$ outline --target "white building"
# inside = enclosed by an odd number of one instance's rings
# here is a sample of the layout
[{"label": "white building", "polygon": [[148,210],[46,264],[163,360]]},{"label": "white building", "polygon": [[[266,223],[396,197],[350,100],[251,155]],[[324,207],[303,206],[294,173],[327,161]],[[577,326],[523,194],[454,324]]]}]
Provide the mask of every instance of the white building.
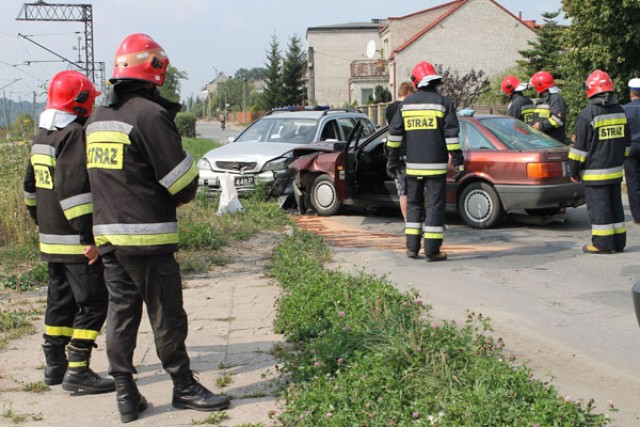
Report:
[{"label": "white building", "polygon": [[409,79],[413,66],[420,61],[425,60],[464,75],[473,69],[483,71],[488,78],[516,65],[516,60],[521,59],[519,51],[530,49],[528,42],[536,40],[535,21],[526,21],[515,15],[493,0],[456,0],[401,17],[392,17],[367,23],[307,28],[307,40],[309,55],[309,98],[320,104],[340,106],[346,103],[365,104],[376,85],[385,85],[395,97],[396,88],[401,82]]}]

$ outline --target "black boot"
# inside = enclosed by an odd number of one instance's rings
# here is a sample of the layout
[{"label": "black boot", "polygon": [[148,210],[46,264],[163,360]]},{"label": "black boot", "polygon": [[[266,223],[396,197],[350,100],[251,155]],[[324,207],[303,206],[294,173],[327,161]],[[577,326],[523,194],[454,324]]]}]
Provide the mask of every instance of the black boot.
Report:
[{"label": "black boot", "polygon": [[62,383],[68,364],[64,346],[55,346],[47,344],[43,344],[43,348],[46,361],[46,366],[44,374],[44,382],[48,385],[57,385]]},{"label": "black boot", "polygon": [[120,414],[122,423],[126,423],[134,421],[138,419],[140,413],[147,409],[147,402],[144,396],[141,395],[131,375],[114,375],[116,391],[117,406]]},{"label": "black boot", "polygon": [[95,394],[110,392],[115,390],[114,380],[101,377],[89,368],[89,361],[91,353],[91,348],[80,348],[68,345],[68,353],[69,365],[62,384],[64,390],[78,393]]},{"label": "black boot", "polygon": [[192,372],[187,372],[189,373],[172,375],[172,379],[174,383],[172,406],[178,409],[191,409],[208,412],[226,409],[230,403],[229,399],[225,396],[214,394],[197,381]]}]

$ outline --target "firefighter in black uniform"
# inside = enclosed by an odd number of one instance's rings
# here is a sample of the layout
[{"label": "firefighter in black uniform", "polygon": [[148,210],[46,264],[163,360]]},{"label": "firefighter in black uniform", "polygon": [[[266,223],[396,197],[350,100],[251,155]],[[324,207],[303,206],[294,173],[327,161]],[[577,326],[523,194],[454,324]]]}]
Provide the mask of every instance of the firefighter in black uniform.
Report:
[{"label": "firefighter in black uniform", "polygon": [[436,89],[442,80],[431,63],[423,61],[414,66],[411,78],[417,90],[406,98],[401,107],[400,114],[395,114],[389,129],[387,146],[389,150],[387,169],[389,174],[395,175],[402,164],[400,157],[401,150],[406,149],[406,173],[408,206],[405,228],[407,255],[412,258],[417,258],[424,237],[424,249],[427,261],[442,261],[447,259],[447,253],[440,250],[443,241],[446,203],[446,187],[447,167],[450,154],[456,173],[456,180],[460,179],[464,173],[464,160],[458,138],[459,124],[456,114],[455,107],[449,99],[441,95]]},{"label": "firefighter in black uniform", "polygon": [[534,87],[540,96],[539,98],[535,100],[533,105],[522,107],[522,114],[526,123],[563,143],[566,143],[566,137],[565,122],[567,114],[567,105],[563,97],[559,94],[560,90],[555,84],[553,76],[549,72],[541,71],[534,74],[530,80],[530,86]]},{"label": "firefighter in black uniform", "polygon": [[[40,117],[39,131],[34,139],[24,181],[25,202],[30,213],[39,228],[40,251],[44,260],[48,262],[49,279],[43,347],[46,363],[44,382],[49,385],[61,384],[64,390],[78,393],[101,393],[114,391],[114,380],[101,377],[90,369],[89,362],[91,353],[107,315],[108,297],[103,277],[102,263],[99,259],[92,232],[92,200],[87,173],[85,167],[83,124],[91,112],[97,92],[89,79],[77,71],[68,70],[56,74],[49,83],[47,107]],[[69,356],[64,355],[66,346]]]},{"label": "firefighter in black uniform", "polygon": [[623,106],[628,122],[630,132],[631,144],[629,155],[625,160],[624,165],[625,176],[629,205],[632,216],[635,223],[640,223],[640,78],[635,78],[628,81],[628,86],[630,93],[631,101]]},{"label": "firefighter in black uniform", "polygon": [[583,246],[583,253],[606,254],[623,251],[626,243],[626,227],[621,192],[621,184],[623,176],[623,163],[630,146],[629,130],[624,110],[613,93],[614,85],[608,73],[596,69],[586,80],[586,94],[590,104],[582,110],[576,120],[569,154],[571,178],[575,181],[581,180],[585,186],[585,198],[592,225],[592,244]]},{"label": "firefighter in black uniform", "polygon": [[87,163],[94,199],[94,234],[103,260],[110,303],[107,325],[107,352],[110,364],[110,373],[115,379],[117,405],[123,422],[134,421],[147,406],[146,399],[140,394],[132,377],[136,370],[133,364],[133,355],[144,303],[154,335],[157,355],[173,381],[172,407],[182,409],[188,408],[207,412],[225,409],[229,404],[229,398],[212,393],[194,378],[185,344],[188,331],[188,319],[184,309],[180,272],[174,254],[178,249],[177,207],[193,200],[197,191],[198,171],[194,158],[183,150],[180,135],[173,120],[181,106],[161,97],[157,88],[164,83],[169,60],[163,48],[147,35],[138,33],[127,36],[117,50],[107,105],[97,108],[87,123]]},{"label": "firefighter in black uniform", "polygon": [[531,99],[523,95],[523,91],[528,88],[528,84],[520,82],[518,78],[512,75],[508,75],[502,82],[500,87],[502,92],[511,99],[507,109],[507,115],[518,119],[524,122],[524,116],[522,112],[523,107],[532,105]]}]

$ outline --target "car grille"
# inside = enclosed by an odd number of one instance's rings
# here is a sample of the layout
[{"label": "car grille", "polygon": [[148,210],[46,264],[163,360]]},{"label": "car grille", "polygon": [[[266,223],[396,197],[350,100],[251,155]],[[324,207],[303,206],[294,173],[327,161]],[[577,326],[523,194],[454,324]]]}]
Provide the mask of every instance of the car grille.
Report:
[{"label": "car grille", "polygon": [[254,171],[257,165],[257,162],[245,162],[223,161],[216,161],[216,167],[220,170],[225,170],[242,173]]}]

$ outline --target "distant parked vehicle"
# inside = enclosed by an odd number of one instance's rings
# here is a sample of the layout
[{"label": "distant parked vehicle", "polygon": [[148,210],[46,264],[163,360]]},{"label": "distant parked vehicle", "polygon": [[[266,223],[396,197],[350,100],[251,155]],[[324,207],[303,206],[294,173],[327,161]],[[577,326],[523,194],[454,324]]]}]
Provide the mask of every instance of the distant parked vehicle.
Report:
[{"label": "distant parked vehicle", "polygon": [[[464,151],[466,175],[457,183],[452,178],[455,173],[450,164],[447,185],[447,207],[458,212],[465,223],[474,228],[488,228],[496,226],[507,212],[523,208],[529,215],[552,215],[560,213],[567,207],[577,207],[584,204],[584,189],[582,184],[572,182],[568,174],[568,155],[569,147],[513,118],[499,115],[460,116],[460,141]],[[343,144],[314,143],[293,150],[294,161],[289,165],[289,174],[296,200],[302,212],[311,209],[321,215],[334,215],[346,205],[365,207],[390,207],[399,206],[395,182],[386,173],[386,152],[387,130],[386,126],[363,141],[354,140]]]},{"label": "distant parked vehicle", "polygon": [[375,127],[366,114],[353,109],[295,110],[282,109],[273,111],[254,122],[235,138],[230,138],[229,143],[209,151],[199,160],[198,165],[200,175],[199,184],[211,193],[220,192],[220,176],[226,172],[233,176],[235,185],[239,193],[251,191],[255,188],[257,182],[261,181],[268,184],[274,182],[274,174],[285,169],[293,158],[291,154],[293,149],[317,141],[346,141],[356,124],[360,123],[362,127],[361,138],[366,137],[375,132]]}]

